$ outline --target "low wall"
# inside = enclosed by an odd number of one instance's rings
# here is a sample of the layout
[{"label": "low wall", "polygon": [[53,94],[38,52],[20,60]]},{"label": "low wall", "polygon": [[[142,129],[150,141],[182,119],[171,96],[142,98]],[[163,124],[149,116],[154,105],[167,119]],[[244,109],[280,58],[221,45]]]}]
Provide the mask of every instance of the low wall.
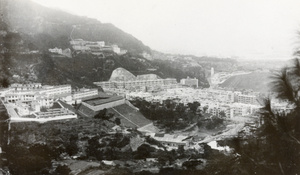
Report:
[{"label": "low wall", "polygon": [[24,117],[10,118],[10,119],[12,123],[15,122],[29,122],[33,121],[42,123],[50,121],[58,120],[71,119],[77,118],[77,115],[75,114],[73,115],[68,115],[58,116],[50,118],[22,118]]}]

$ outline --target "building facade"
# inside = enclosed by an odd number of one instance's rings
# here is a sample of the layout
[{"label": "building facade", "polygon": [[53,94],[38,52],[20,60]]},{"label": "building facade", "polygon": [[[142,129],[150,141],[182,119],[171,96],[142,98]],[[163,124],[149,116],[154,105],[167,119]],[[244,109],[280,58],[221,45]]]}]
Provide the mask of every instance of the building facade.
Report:
[{"label": "building facade", "polygon": [[182,79],[181,78],[180,83],[185,86],[198,88],[198,79],[194,78],[187,77],[186,79]]}]

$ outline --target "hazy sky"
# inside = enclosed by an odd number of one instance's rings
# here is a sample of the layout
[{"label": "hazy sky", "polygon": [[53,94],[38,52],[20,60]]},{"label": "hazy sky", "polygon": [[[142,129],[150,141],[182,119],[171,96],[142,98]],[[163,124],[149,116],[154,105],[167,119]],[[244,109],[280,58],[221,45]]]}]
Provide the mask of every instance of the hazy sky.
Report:
[{"label": "hazy sky", "polygon": [[287,59],[291,58],[292,53],[299,43],[300,37],[297,38],[297,31],[300,30],[300,0],[33,0],[46,6],[58,8],[77,15],[95,18],[102,22],[108,22],[113,24],[124,31],[131,34],[153,49],[160,51],[171,53],[192,54],[200,56],[205,55],[225,57],[223,56],[237,56],[241,58],[266,59],[278,58]]}]

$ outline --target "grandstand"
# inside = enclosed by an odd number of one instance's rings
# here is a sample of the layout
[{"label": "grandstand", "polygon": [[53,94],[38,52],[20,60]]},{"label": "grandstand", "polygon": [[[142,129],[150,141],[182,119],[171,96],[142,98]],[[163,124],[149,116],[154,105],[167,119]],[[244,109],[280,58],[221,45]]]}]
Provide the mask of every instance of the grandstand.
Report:
[{"label": "grandstand", "polygon": [[127,101],[122,97],[118,96],[100,97],[96,97],[90,98],[85,100],[79,105],[78,112],[81,116],[89,117],[93,117],[105,108],[107,109],[107,113],[112,113],[116,117],[121,119],[121,125],[132,128],[139,128],[152,124],[152,121],[151,121],[147,119],[139,112],[138,108],[134,107],[131,103]]},{"label": "grandstand", "polygon": [[126,104],[122,104],[124,105],[121,105],[108,109],[108,112],[111,113],[115,114],[115,117],[117,117],[121,119],[121,124],[128,127],[139,128],[147,125],[152,123],[152,121],[151,121],[146,118],[137,110],[131,107]]},{"label": "grandstand", "polygon": [[93,111],[93,110],[89,108],[84,105],[80,104],[78,109],[78,113],[82,116],[87,117],[93,117],[98,113],[97,111]]}]

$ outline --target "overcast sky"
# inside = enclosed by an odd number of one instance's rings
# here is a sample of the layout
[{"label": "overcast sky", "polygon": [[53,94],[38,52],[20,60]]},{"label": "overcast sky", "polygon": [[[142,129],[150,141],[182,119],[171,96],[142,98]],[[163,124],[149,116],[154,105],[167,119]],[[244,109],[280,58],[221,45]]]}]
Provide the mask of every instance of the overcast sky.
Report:
[{"label": "overcast sky", "polygon": [[156,50],[169,53],[192,54],[200,56],[204,55],[224,57],[236,56],[241,58],[264,59],[287,59],[291,58],[292,53],[299,43],[300,37],[297,41],[297,31],[300,30],[300,0],[34,0],[34,1],[46,6],[58,8],[71,13],[98,19],[99,21],[113,24],[124,31],[131,34],[153,49]]}]

